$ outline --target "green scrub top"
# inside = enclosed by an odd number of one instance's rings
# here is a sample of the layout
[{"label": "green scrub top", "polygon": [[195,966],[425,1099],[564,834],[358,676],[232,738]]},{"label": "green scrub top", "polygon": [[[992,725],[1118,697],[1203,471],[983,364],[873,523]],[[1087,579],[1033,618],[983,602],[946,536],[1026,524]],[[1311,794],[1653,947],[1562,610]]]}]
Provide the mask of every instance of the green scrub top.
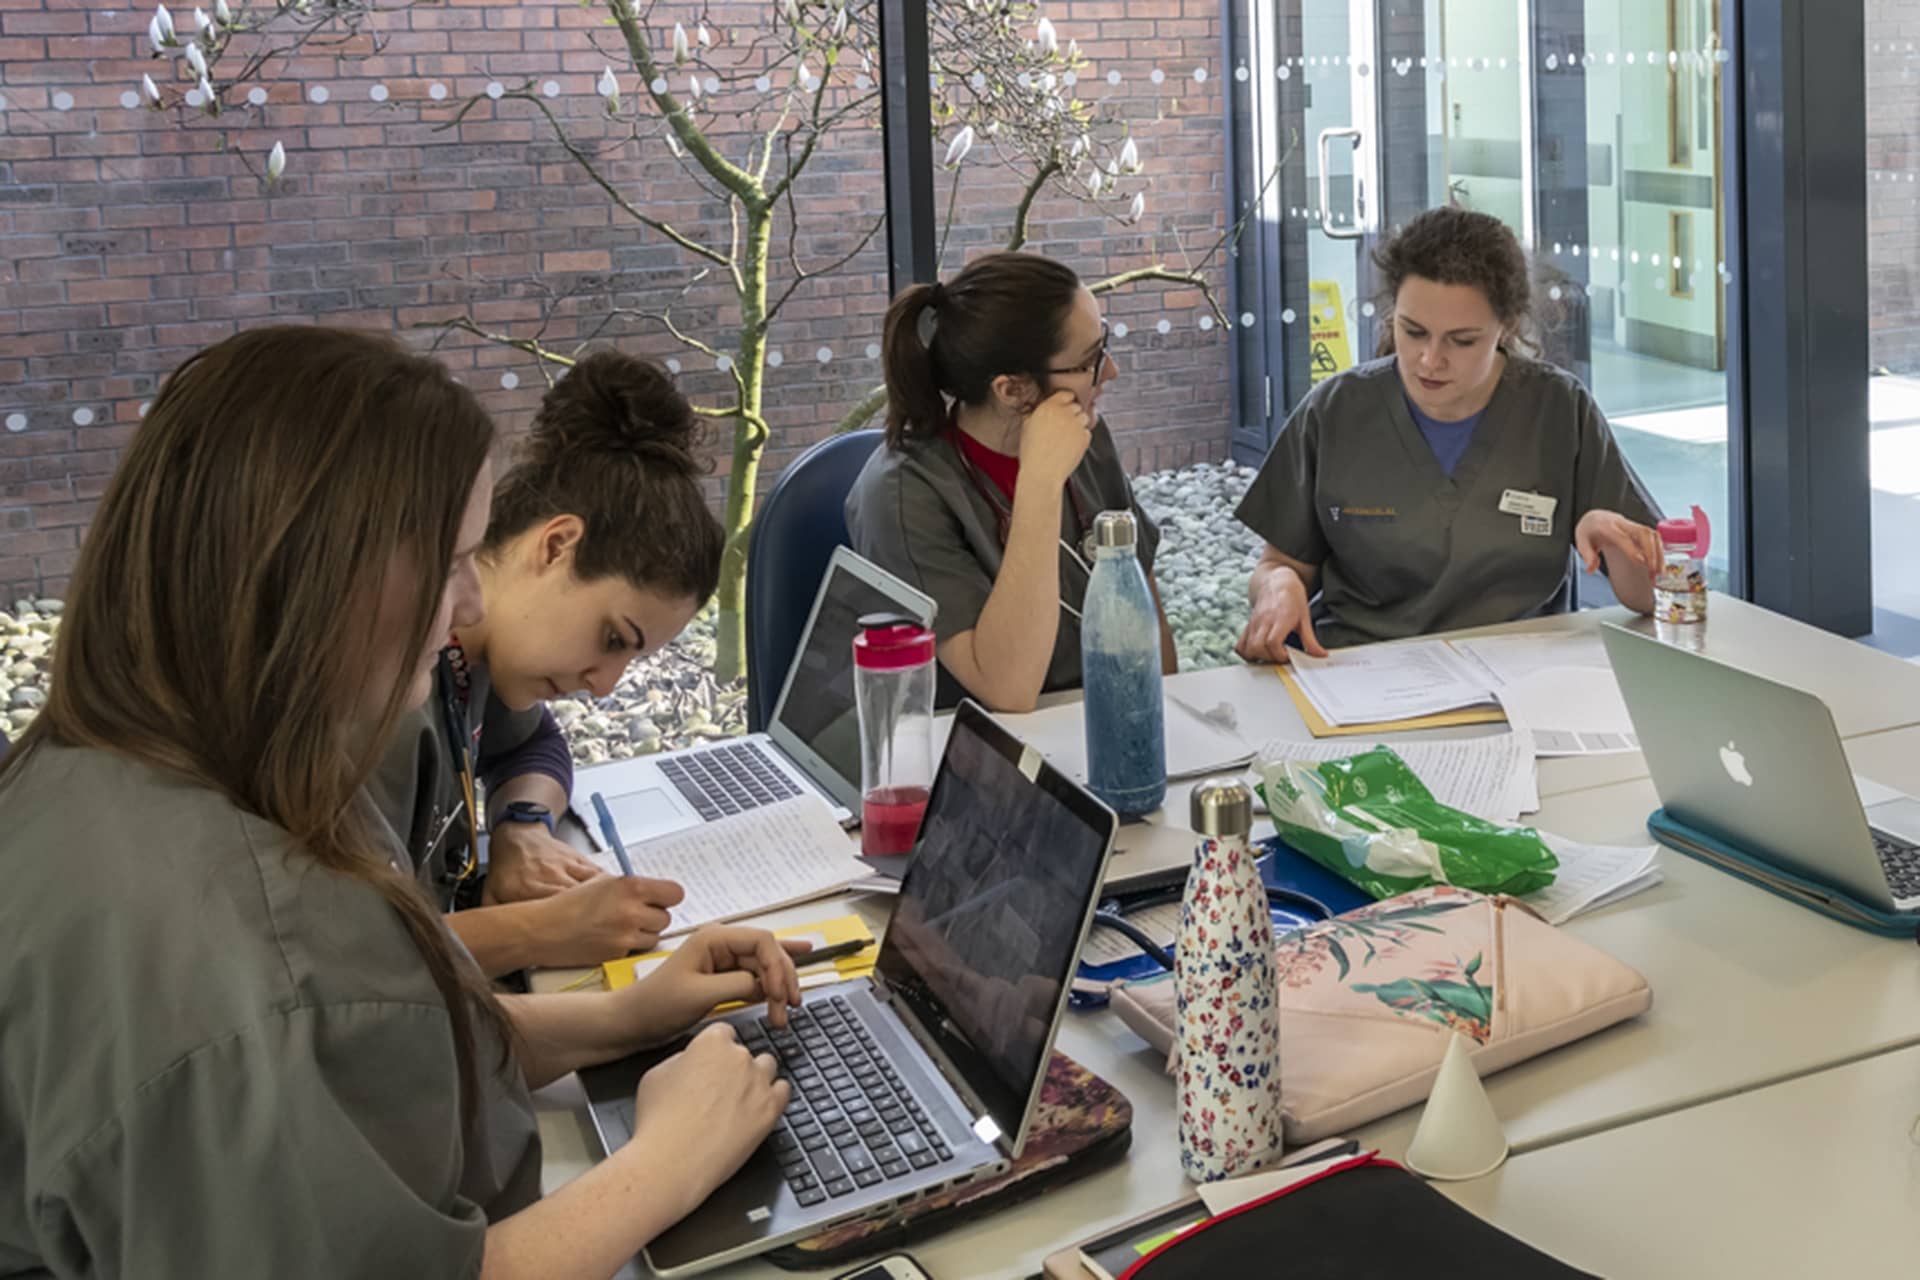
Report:
[{"label": "green scrub top", "polygon": [[[933,628],[940,643],[976,627],[1005,556],[994,499],[1008,502],[996,489],[991,499],[985,489],[994,483],[967,463],[955,441],[943,434],[908,441],[902,449],[879,448],[858,476],[845,504],[845,518],[854,550],[932,598],[938,606]],[[1137,556],[1150,574],[1161,534],[1135,500],[1110,429],[1097,420],[1086,452],[1070,478],[1068,496],[1063,498],[1059,579],[1061,602],[1054,648],[1042,692],[1081,687],[1080,625],[1075,613],[1083,604],[1091,562],[1082,545],[1096,515],[1103,510],[1132,510],[1137,525]],[[957,702],[963,691],[942,667],[939,700],[942,707]]]},{"label": "green scrub top", "polygon": [[1408,637],[1564,611],[1571,601],[1573,530],[1587,511],[1612,510],[1639,524],[1656,525],[1661,513],[1623,455],[1592,396],[1573,376],[1551,366],[1511,353],[1485,414],[1450,477],[1413,421],[1393,356],[1358,366],[1316,386],[1292,414],[1235,514],[1278,551],[1319,568],[1319,594],[1312,607],[1316,635],[1329,647]]},{"label": "green scrub top", "polygon": [[[40,746],[0,786],[0,1054],[0,1274],[328,1278],[355,1275],[470,1277],[478,1274],[487,1224],[538,1199],[541,1153],[530,1100],[517,1070],[497,1074],[498,1046],[482,1039],[479,1121],[471,1142],[461,1134],[456,1066],[448,1012],[401,920],[373,888],[321,868],[293,849],[287,834],[200,785],[106,751]],[[394,839],[364,799],[357,814],[383,841]]]}]

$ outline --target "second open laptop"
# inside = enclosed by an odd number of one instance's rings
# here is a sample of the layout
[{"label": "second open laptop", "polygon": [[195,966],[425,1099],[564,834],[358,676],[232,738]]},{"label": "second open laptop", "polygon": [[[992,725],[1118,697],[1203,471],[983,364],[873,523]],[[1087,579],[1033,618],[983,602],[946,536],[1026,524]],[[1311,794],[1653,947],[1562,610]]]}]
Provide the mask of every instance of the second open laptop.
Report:
[{"label": "second open laptop", "polygon": [[1789,872],[1834,887],[1884,911],[1920,911],[1920,801],[1853,774],[1829,710],[1817,696],[1625,628],[1607,625],[1601,635],[1662,804],[1673,819]]},{"label": "second open laptop", "polygon": [[[1021,1152],[1038,1103],[1075,965],[1096,906],[1116,827],[1115,814],[968,701],[959,707],[872,977],[810,990],[788,1029],[774,1029],[760,1006],[726,1017],[750,1048],[776,1054],[794,1093],[785,1115],[768,1141],[694,1213],[653,1241],[645,1255],[657,1275],[689,1274],[814,1234],[828,1226],[1003,1172]],[[632,1139],[636,1082],[664,1051],[581,1071],[595,1130],[609,1153]]]},{"label": "second open laptop", "polygon": [[629,845],[809,792],[821,796],[844,826],[853,824],[859,811],[860,746],[853,686],[852,646],[860,616],[881,611],[909,616],[923,626],[931,625],[936,608],[933,600],[842,545],[831,557],[765,733],[636,758],[581,772],[573,802],[577,814],[592,815],[585,791],[603,794],[623,840]]}]

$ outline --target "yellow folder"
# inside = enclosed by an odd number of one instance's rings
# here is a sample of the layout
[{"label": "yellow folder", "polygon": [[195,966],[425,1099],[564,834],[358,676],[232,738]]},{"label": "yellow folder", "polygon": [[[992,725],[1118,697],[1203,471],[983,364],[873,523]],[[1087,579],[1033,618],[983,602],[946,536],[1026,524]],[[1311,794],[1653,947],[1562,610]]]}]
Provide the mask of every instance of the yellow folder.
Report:
[{"label": "yellow folder", "polygon": [[1300,687],[1292,671],[1285,665],[1276,665],[1275,670],[1311,734],[1317,738],[1370,735],[1375,736],[1387,733],[1507,722],[1504,710],[1497,705],[1467,708],[1404,720],[1352,725],[1333,725],[1323,717]]},{"label": "yellow folder", "polygon": [[[774,930],[775,936],[785,938],[808,937],[820,948],[857,939],[872,940],[873,935],[859,915],[849,914],[841,917]],[[878,949],[877,944],[854,954],[813,967],[803,967],[799,970],[802,988],[865,976],[874,970]],[[608,990],[630,985],[656,968],[672,953],[667,949],[626,957],[604,963],[599,969]]]}]

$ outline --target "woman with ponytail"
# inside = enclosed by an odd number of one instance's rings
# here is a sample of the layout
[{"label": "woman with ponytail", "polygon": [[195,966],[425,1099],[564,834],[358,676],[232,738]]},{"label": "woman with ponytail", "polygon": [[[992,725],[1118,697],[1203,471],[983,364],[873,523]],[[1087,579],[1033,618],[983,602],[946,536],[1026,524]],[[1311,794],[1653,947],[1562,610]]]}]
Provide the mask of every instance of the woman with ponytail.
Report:
[{"label": "woman with ponytail", "polygon": [[[1135,502],[1111,434],[1095,409],[1104,387],[1117,374],[1099,304],[1068,267],[1038,255],[1005,251],[975,259],[949,282],[912,286],[894,299],[886,319],[884,344],[888,403],[886,442],[859,476],[845,506],[854,549],[934,598],[943,703],[954,701],[962,690],[996,711],[1029,711],[1040,694],[1081,684],[1079,619],[1093,556],[1086,545],[1095,515],[1106,509],[1132,509],[1138,526],[1138,551],[1150,582],[1158,529]],[[1162,664],[1171,673],[1177,660],[1162,610]]]},{"label": "woman with ponytail", "polygon": [[[632,661],[656,652],[678,635],[716,588],[725,536],[702,493],[698,418],[665,369],[641,359],[605,350],[583,358],[546,395],[514,464],[495,490],[491,522],[475,561],[486,617],[453,629],[436,664],[434,698],[409,722],[379,772],[373,792],[404,837],[421,876],[452,915],[448,922],[490,976],[534,966],[588,965],[655,946],[683,892],[674,882],[606,875],[554,835],[554,820],[567,811],[573,771],[566,741],[544,700],[582,690],[594,697],[608,696]],[[489,831],[488,871],[478,876],[478,827]]]},{"label": "woman with ponytail", "polygon": [[99,505],[74,572],[47,705],[0,767],[0,1274],[34,1275],[605,1277],[725,1179],[764,1137],[789,1098],[770,1058],[752,1059],[724,1027],[704,1033],[640,1084],[635,1142],[544,1201],[529,1087],[676,1035],[719,1001],[771,997],[775,1022],[799,995],[790,957],[768,934],[738,928],[697,932],[662,970],[623,992],[548,997],[495,995],[410,875],[397,839],[362,790],[399,718],[428,697],[443,636],[482,621],[475,559],[488,526],[490,423],[473,398],[437,365],[384,339],[322,328],[278,327],[245,332],[190,359],[163,385]]}]

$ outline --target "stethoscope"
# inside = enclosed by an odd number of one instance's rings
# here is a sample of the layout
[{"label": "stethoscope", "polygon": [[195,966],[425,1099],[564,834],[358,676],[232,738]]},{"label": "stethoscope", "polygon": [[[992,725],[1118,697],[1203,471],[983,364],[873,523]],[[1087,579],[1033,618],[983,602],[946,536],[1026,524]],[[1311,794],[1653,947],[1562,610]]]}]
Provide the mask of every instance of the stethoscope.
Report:
[{"label": "stethoscope", "polygon": [[[1010,533],[1012,509],[1000,494],[996,485],[978,469],[957,440],[949,439],[949,446],[953,449],[968,480],[993,512],[998,545],[1005,551]],[[1091,521],[1076,476],[1069,475],[1066,486],[1066,494],[1073,508],[1076,526],[1080,531],[1079,548],[1064,538],[1058,538],[1059,544],[1090,580],[1094,555],[1095,537]],[[1077,621],[1083,621],[1083,613],[1061,597],[1059,606]]]},{"label": "stethoscope", "polygon": [[[1100,903],[1092,920],[1092,927],[1109,929],[1126,938],[1169,972],[1175,968],[1175,959],[1171,952],[1157,943],[1142,929],[1125,918],[1125,914],[1182,901],[1185,886],[1179,885],[1125,899],[1110,898]],[[1311,895],[1278,886],[1266,885],[1265,890],[1269,906],[1289,906],[1311,912],[1319,920],[1332,919],[1333,911]]]}]

